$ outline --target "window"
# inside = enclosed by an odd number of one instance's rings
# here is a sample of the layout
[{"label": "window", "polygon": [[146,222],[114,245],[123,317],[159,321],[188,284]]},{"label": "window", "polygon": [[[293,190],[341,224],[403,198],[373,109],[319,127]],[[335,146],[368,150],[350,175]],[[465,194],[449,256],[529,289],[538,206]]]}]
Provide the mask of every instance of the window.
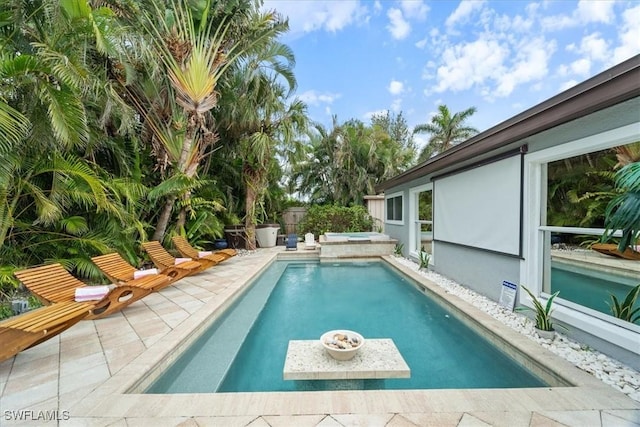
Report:
[{"label": "window", "polygon": [[402,194],[395,194],[390,196],[386,200],[386,218],[387,222],[392,222],[401,223],[403,220],[403,198]]},{"label": "window", "polygon": [[[640,137],[638,124],[631,124],[588,136],[525,155],[527,186],[527,207],[524,211],[526,227],[526,251],[521,283],[530,284],[535,294],[545,298],[559,290],[555,312],[558,317],[567,323],[626,349],[637,349],[637,338],[640,326],[615,318],[607,304],[612,294],[621,299],[636,283],[625,274],[613,275],[614,270],[623,270],[600,264],[615,258],[599,254],[589,248],[591,244],[598,241],[603,231],[603,213],[612,192],[611,175],[619,159],[617,154],[633,149]],[[621,259],[616,262],[623,265],[629,262]],[[527,304],[524,298],[520,298],[520,303]],[[614,236],[620,236],[619,230]]]},{"label": "window", "polygon": [[410,189],[409,218],[410,223],[409,232],[410,239],[409,250],[411,255],[417,258],[419,250],[423,250],[431,255],[429,263],[434,264],[434,254],[432,242],[433,240],[433,185],[430,183]]}]

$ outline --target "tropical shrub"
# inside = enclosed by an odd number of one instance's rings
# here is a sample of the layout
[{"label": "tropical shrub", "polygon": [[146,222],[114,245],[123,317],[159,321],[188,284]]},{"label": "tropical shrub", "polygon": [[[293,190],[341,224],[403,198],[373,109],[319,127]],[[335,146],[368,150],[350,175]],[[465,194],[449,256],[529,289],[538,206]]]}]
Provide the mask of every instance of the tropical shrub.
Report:
[{"label": "tropical shrub", "polygon": [[304,234],[310,232],[319,235],[329,232],[354,232],[371,231],[373,226],[373,220],[365,207],[359,205],[348,207],[333,205],[317,205],[309,208],[305,216],[299,225],[299,233]]},{"label": "tropical shrub", "polygon": [[611,239],[612,235],[617,229],[621,229],[623,233],[619,243],[618,250],[624,252],[626,248],[635,246],[635,242],[640,238],[640,162],[635,162],[627,165],[616,172],[616,176],[615,187],[623,192],[619,195],[608,204],[606,210],[606,226],[607,230],[602,237],[602,241],[605,242]]},{"label": "tropical shrub", "polygon": [[640,306],[633,311],[633,307],[640,294],[640,284],[631,289],[623,301],[620,303],[615,295],[611,294],[611,304],[609,304],[612,314],[616,317],[631,323],[635,323],[640,320]]}]

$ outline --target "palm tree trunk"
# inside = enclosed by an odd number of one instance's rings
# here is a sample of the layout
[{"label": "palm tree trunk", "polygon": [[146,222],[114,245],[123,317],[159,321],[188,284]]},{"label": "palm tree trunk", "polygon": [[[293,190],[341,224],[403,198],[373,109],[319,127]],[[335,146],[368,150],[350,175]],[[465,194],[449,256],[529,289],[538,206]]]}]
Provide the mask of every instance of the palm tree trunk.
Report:
[{"label": "palm tree trunk", "polygon": [[[182,147],[181,153],[175,169],[188,175],[191,166],[187,164],[188,156],[194,142],[194,137],[196,129],[196,122],[194,117],[189,118],[189,127],[186,133]],[[156,229],[153,235],[152,240],[162,241],[164,237],[169,222],[171,218],[171,214],[177,198],[175,195],[167,198],[167,199],[157,222]],[[197,169],[197,165],[195,165],[193,174]]]},{"label": "palm tree trunk", "polygon": [[252,250],[256,249],[255,231],[256,227],[256,222],[255,213],[258,193],[256,190],[255,183],[251,179],[245,178],[246,189],[245,206],[246,210],[245,223],[245,227],[247,238],[247,249]]},{"label": "palm tree trunk", "polygon": [[154,240],[162,242],[168,225],[175,202],[177,198],[176,196],[170,196],[166,201],[157,222],[156,228],[151,240]]}]

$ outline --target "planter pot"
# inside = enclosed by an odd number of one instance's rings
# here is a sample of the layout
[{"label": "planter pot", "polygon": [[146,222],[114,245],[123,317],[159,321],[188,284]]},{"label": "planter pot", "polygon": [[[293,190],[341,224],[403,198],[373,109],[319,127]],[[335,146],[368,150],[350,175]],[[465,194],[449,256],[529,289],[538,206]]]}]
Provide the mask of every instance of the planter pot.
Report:
[{"label": "planter pot", "polygon": [[256,238],[258,245],[262,248],[268,248],[276,246],[278,233],[280,228],[279,224],[261,224],[256,227]]},{"label": "planter pot", "polygon": [[555,336],[555,330],[548,331],[535,328],[536,334],[541,338],[549,340],[553,340]]},{"label": "planter pot", "polygon": [[226,239],[215,239],[214,242],[214,248],[217,249],[224,249],[228,247],[228,244]]}]

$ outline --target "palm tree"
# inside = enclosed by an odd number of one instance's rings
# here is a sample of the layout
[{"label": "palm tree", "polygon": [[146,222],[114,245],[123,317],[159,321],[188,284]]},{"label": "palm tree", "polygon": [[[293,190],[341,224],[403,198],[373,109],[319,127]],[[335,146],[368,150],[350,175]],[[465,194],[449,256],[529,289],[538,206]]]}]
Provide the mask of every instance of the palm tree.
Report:
[{"label": "palm tree", "polygon": [[439,113],[432,117],[430,123],[420,124],[415,126],[413,133],[427,133],[431,135],[427,144],[423,149],[419,157],[418,162],[424,161],[446,150],[478,133],[476,129],[465,125],[465,121],[476,112],[476,108],[472,107],[452,115],[446,105],[440,105],[438,108]]},{"label": "palm tree", "polygon": [[[149,13],[141,11],[142,25],[149,39],[149,48],[147,79],[139,85],[136,92],[131,92],[152,142],[159,169],[169,172],[169,178],[150,193],[151,197],[163,197],[165,201],[158,217],[152,240],[162,240],[172,215],[174,206],[179,198],[181,209],[178,219],[178,227],[184,225],[190,204],[191,191],[199,186],[197,175],[200,166],[218,139],[211,111],[216,107],[219,99],[218,84],[225,71],[247,50],[271,38],[275,30],[272,24],[275,19],[273,14],[256,14],[251,27],[243,39],[234,34],[233,16],[227,18],[212,14],[208,8],[193,8],[181,2],[173,1],[167,9],[163,2],[153,1]],[[159,57],[161,61],[160,68],[150,68]],[[246,18],[247,9],[242,9],[242,19]],[[243,2],[244,6],[250,7],[249,2]]]},{"label": "palm tree", "polygon": [[402,130],[402,121],[395,119],[389,120],[389,116],[372,119],[372,125],[368,126],[358,120],[349,120],[341,125],[334,115],[332,128],[330,132],[323,126],[317,123],[307,145],[308,158],[295,166],[294,177],[299,183],[299,190],[315,203],[337,203],[345,206],[363,203],[363,197],[368,194],[374,194],[376,184],[393,176],[407,168],[412,162],[416,153],[408,133]]},{"label": "palm tree", "polygon": [[276,13],[261,14],[257,12],[252,19],[256,22],[270,22],[272,33],[248,47],[242,57],[231,68],[221,85],[221,103],[216,113],[217,127],[222,139],[230,149],[228,153],[231,157],[228,163],[234,163],[233,157],[240,160],[242,191],[244,195],[244,220],[250,249],[255,246],[255,225],[260,218],[271,217],[273,212],[265,211],[265,202],[269,201],[266,189],[282,177],[281,163],[300,154],[298,137],[307,130],[306,105],[299,100],[290,98],[297,85],[293,71],[295,60],[293,53],[289,47],[277,41],[277,37],[288,30],[288,22]]},{"label": "palm tree", "polygon": [[[110,42],[119,27],[104,7],[96,15],[85,1],[10,2],[7,6],[9,20],[0,24],[0,121],[8,132],[9,139],[0,143],[3,160],[0,170],[0,247],[18,246],[37,235],[45,235],[52,230],[77,230],[68,219],[80,215],[107,213],[124,222],[123,212],[105,184],[106,172],[96,164],[81,158],[87,153],[90,139],[100,127],[96,112],[104,110],[105,103],[117,101],[117,95],[112,92],[104,77],[104,58],[113,48]],[[20,251],[27,254],[37,252],[32,245]],[[44,256],[55,256],[53,251],[43,251]],[[1,256],[5,261],[19,258]],[[11,151],[5,151],[7,143],[11,144]],[[107,115],[100,113],[104,122]]]}]

